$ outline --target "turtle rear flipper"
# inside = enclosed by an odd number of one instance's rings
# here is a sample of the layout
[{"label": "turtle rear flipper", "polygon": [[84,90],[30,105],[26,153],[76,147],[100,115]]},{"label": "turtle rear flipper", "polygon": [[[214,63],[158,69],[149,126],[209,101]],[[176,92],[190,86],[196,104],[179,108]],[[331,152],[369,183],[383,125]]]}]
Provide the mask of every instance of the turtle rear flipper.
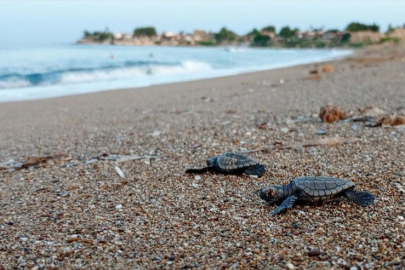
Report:
[{"label": "turtle rear flipper", "polygon": [[204,168],[198,169],[189,169],[184,172],[186,173],[193,174],[204,173],[209,171],[211,169],[208,167]]},{"label": "turtle rear flipper", "polygon": [[265,174],[265,169],[264,165],[260,164],[256,164],[256,165],[248,167],[244,170],[244,173],[250,175],[257,175],[259,177],[263,176],[264,172]]},{"label": "turtle rear flipper", "polygon": [[353,202],[359,205],[365,207],[374,204],[375,196],[369,192],[352,190],[346,190],[344,193],[344,195],[348,200]]}]

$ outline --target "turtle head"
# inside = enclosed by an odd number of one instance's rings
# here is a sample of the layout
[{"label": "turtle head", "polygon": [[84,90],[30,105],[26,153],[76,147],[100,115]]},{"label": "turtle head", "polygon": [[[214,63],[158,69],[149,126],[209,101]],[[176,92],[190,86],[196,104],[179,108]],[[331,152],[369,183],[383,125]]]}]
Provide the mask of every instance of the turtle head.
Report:
[{"label": "turtle head", "polygon": [[270,203],[274,203],[279,202],[283,193],[281,192],[282,186],[278,185],[273,185],[260,190],[259,190],[257,195],[263,200]]},{"label": "turtle head", "polygon": [[212,157],[208,159],[206,163],[208,167],[214,167],[216,165],[217,157]]}]

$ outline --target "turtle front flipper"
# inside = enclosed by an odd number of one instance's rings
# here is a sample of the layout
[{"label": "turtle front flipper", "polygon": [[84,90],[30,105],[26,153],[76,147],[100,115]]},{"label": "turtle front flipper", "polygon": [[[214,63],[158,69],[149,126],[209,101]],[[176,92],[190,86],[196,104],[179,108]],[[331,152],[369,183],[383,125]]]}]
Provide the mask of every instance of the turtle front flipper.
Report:
[{"label": "turtle front flipper", "polygon": [[263,176],[263,175],[265,172],[265,166],[261,164],[258,164],[253,166],[247,167],[244,171],[244,173],[248,175],[257,175],[259,177]]},{"label": "turtle front flipper", "polygon": [[347,190],[346,190],[343,195],[350,201],[351,201],[359,205],[365,207],[374,204],[375,197],[374,195],[370,193],[365,191]]},{"label": "turtle front flipper", "polygon": [[204,173],[210,171],[211,168],[209,167],[204,167],[206,168],[196,169],[189,169],[185,171],[185,173],[194,174],[200,173]]},{"label": "turtle front flipper", "polygon": [[291,208],[295,202],[298,198],[297,195],[292,195],[288,197],[281,203],[281,205],[275,209],[272,213],[273,216],[277,214],[283,210],[289,208]]}]

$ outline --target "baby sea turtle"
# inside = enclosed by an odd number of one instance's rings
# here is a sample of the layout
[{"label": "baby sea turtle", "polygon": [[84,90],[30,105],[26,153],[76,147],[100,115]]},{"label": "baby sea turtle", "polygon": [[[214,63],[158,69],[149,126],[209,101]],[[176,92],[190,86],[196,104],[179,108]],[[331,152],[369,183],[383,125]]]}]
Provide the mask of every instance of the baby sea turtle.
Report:
[{"label": "baby sea turtle", "polygon": [[363,207],[368,206],[374,203],[375,197],[373,194],[365,191],[358,191],[354,190],[355,186],[353,182],[343,179],[328,177],[303,176],[292,180],[288,185],[276,185],[270,186],[258,191],[258,194],[263,201],[275,204],[281,204],[271,214],[275,215],[284,209],[291,208],[295,202],[300,203],[314,203],[337,200],[339,198],[343,196],[349,200]]},{"label": "baby sea turtle", "polygon": [[211,171],[222,173],[233,174],[240,174],[244,173],[250,175],[256,175],[261,178],[265,171],[265,167],[257,161],[242,153],[237,153],[227,152],[218,156],[212,157],[207,160],[207,167],[200,169],[188,169],[185,173],[201,173]]}]

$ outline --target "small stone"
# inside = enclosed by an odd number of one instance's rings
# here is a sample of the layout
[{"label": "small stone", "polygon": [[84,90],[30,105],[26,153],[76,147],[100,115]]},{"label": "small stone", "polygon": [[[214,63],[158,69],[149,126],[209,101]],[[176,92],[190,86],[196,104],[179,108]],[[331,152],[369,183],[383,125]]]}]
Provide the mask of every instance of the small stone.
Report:
[{"label": "small stone", "polygon": [[200,180],[201,178],[201,176],[197,175],[196,177],[195,175],[195,180]]},{"label": "small stone", "polygon": [[68,246],[66,247],[62,247],[61,250],[66,253],[72,252],[71,251],[72,249]]},{"label": "small stone", "polygon": [[118,206],[117,204],[115,208],[118,209],[122,209],[123,208],[122,204],[118,204]]},{"label": "small stone", "polygon": [[404,217],[403,216],[399,216],[397,217],[399,221],[400,220],[403,221],[404,219]]},{"label": "small stone", "polygon": [[61,191],[58,195],[62,197],[66,197],[69,196],[69,192],[65,191]]},{"label": "small stone", "polygon": [[348,266],[346,261],[344,259],[340,258],[337,260],[337,264],[342,267],[346,267],[347,269],[347,265]]},{"label": "small stone", "polygon": [[117,173],[120,177],[121,178],[125,178],[125,176],[122,170],[117,166],[115,166],[115,169]]},{"label": "small stone", "polygon": [[320,254],[320,249],[318,248],[313,248],[309,251],[308,252],[308,256],[319,256]]},{"label": "small stone", "polygon": [[317,151],[318,150],[314,147],[310,147],[312,148],[309,148],[308,153],[309,151],[309,155],[316,155]]},{"label": "small stone", "polygon": [[358,129],[358,125],[355,124],[351,126],[351,129],[355,131],[359,130]]},{"label": "small stone", "polygon": [[286,119],[286,124],[289,125],[296,123],[295,122],[295,121],[289,118]]},{"label": "small stone", "polygon": [[192,186],[196,188],[200,187],[199,186],[198,184],[194,183],[192,183]]},{"label": "small stone", "polygon": [[317,135],[322,135],[328,133],[324,130],[318,130],[317,133]]},{"label": "small stone", "polygon": [[28,240],[26,237],[21,237],[20,240],[24,242]]},{"label": "small stone", "polygon": [[350,270],[358,270],[358,267],[354,266],[350,267]]},{"label": "small stone", "polygon": [[288,133],[289,132],[289,128],[284,127],[279,130],[285,133]]},{"label": "small stone", "polygon": [[79,241],[79,238],[75,235],[73,235],[67,239],[67,242],[70,243],[74,242]]},{"label": "small stone", "polygon": [[295,269],[295,266],[293,264],[289,263],[287,263],[286,266],[288,269]]}]

